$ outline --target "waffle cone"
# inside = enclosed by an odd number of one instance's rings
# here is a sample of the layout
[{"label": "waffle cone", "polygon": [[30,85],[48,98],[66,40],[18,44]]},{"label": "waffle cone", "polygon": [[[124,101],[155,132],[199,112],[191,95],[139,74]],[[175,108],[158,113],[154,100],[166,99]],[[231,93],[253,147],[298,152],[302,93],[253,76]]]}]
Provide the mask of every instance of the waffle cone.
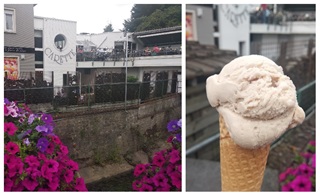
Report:
[{"label": "waffle cone", "polygon": [[230,136],[226,126],[224,120],[220,114],[219,122],[220,124],[220,155],[221,175],[221,179],[222,191],[260,191],[262,183],[267,160],[268,155],[269,153],[270,145],[257,149],[245,149],[234,143]]}]

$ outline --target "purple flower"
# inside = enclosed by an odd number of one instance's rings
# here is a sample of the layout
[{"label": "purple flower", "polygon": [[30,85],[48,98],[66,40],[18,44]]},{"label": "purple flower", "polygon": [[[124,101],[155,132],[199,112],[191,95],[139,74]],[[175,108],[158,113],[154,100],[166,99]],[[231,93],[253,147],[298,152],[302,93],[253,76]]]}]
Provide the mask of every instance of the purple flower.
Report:
[{"label": "purple flower", "polygon": [[6,105],[10,105],[10,101],[6,98],[4,98],[4,102]]},{"label": "purple flower", "polygon": [[177,123],[179,122],[177,120],[173,120],[171,121],[167,124],[167,128],[169,132],[172,132],[177,130],[180,129],[180,128]]},{"label": "purple flower", "polygon": [[293,187],[294,191],[311,191],[312,186],[312,182],[310,181],[309,177],[304,176],[300,175],[298,176],[291,182],[291,186]]},{"label": "purple flower", "polygon": [[43,137],[39,139],[37,145],[36,145],[39,150],[43,153],[45,152],[49,144],[48,140],[45,138]]},{"label": "purple flower", "polygon": [[177,141],[181,142],[182,138],[181,137],[181,133],[178,133],[178,135],[177,133],[175,137]]},{"label": "purple flower", "polygon": [[182,119],[180,119],[177,123],[177,124],[181,129],[182,127]]},{"label": "purple flower", "polygon": [[136,176],[136,177],[143,173],[145,170],[146,169],[144,164],[140,164],[136,165],[136,166],[134,170],[134,176]]},{"label": "purple flower", "polygon": [[49,114],[43,114],[41,118],[42,121],[46,123],[44,124],[51,124],[53,120],[52,116]]},{"label": "purple flower", "polygon": [[152,179],[155,185],[158,186],[162,186],[160,187],[166,186],[166,185],[168,181],[168,180],[165,176],[165,175],[161,173],[157,173]]},{"label": "purple flower", "polygon": [[30,142],[28,138],[27,138],[23,140],[23,143],[28,146],[30,145]]},{"label": "purple flower", "polygon": [[39,132],[43,132],[46,133],[48,130],[47,126],[45,125],[38,125],[38,127],[37,125],[35,129]]},{"label": "purple flower", "polygon": [[33,122],[36,117],[36,115],[34,114],[30,114],[29,118],[28,119],[28,123],[29,125],[33,123]]},{"label": "purple flower", "polygon": [[159,167],[162,167],[165,162],[165,160],[163,156],[158,154],[159,155],[154,156],[153,160],[153,164]]}]

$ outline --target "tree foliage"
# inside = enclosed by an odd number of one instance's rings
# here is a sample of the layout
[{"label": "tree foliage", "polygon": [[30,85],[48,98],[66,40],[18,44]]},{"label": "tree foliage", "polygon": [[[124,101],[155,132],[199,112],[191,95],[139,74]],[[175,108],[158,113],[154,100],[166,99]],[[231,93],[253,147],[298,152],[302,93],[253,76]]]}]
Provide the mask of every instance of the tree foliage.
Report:
[{"label": "tree foliage", "polygon": [[124,21],[123,26],[124,24],[124,30],[131,32],[141,31],[148,30],[163,28],[175,26],[181,26],[181,5],[169,4],[135,4],[131,11],[131,18]]},{"label": "tree foliage", "polygon": [[111,23],[110,23],[104,28],[104,32],[113,32],[114,30]]}]

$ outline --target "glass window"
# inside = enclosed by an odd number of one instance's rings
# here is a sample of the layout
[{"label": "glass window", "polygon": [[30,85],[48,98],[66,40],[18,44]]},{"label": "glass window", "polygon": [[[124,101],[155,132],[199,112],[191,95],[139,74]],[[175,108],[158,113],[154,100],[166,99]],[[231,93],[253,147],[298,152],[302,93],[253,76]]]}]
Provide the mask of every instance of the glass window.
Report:
[{"label": "glass window", "polygon": [[15,15],[15,11],[16,10],[12,9],[5,8],[4,13],[4,31],[7,32],[16,32],[16,26]]},{"label": "glass window", "polygon": [[43,61],[43,52],[41,51],[35,51],[35,61]]}]

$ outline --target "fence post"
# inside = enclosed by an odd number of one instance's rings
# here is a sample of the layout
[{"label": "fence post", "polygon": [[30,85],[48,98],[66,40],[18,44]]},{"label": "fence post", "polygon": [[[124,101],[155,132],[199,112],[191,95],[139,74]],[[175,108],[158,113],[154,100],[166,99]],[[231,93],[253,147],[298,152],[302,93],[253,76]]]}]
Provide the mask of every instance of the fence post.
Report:
[{"label": "fence post", "polygon": [[308,61],[308,70],[307,77],[308,81],[311,81],[312,80],[312,76],[315,68],[315,63],[314,58],[315,60],[315,55],[313,53],[314,44],[314,40],[312,39],[310,39],[308,43],[308,51],[307,55]]},{"label": "fence post", "polygon": [[280,45],[280,55],[278,60],[278,64],[283,68],[285,74],[287,71],[287,69],[285,64],[287,51],[287,42],[282,42]]},{"label": "fence post", "polygon": [[141,82],[139,82],[138,96],[138,105],[140,105],[141,99],[141,93],[140,95],[141,87]]},{"label": "fence post", "polygon": [[88,85],[88,96],[89,94],[88,99],[88,108],[90,108],[90,102],[91,98],[89,97],[91,97],[90,92],[90,82]]}]

